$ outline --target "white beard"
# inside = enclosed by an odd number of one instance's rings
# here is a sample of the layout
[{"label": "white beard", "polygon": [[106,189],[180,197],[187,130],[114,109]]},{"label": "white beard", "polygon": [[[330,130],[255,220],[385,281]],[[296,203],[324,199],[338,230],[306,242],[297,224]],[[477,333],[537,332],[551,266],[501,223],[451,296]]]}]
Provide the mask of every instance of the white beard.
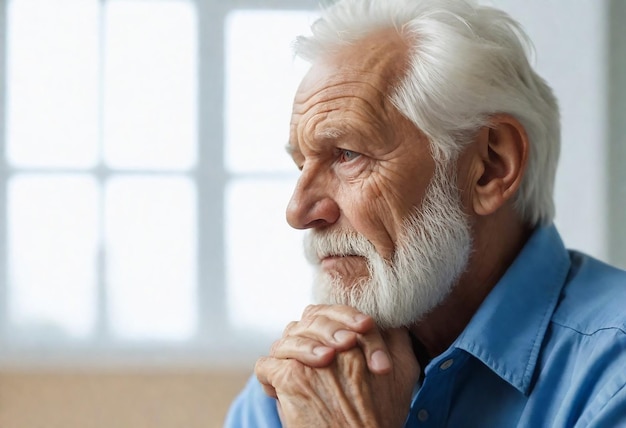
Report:
[{"label": "white beard", "polygon": [[[317,271],[314,286],[314,297],[318,304],[342,304],[352,306],[361,312],[372,316],[380,328],[391,328],[411,325],[420,319],[445,299],[466,267],[472,246],[470,228],[461,207],[459,193],[454,184],[455,180],[445,171],[443,166],[437,165],[435,174],[428,187],[420,208],[406,218],[392,259],[389,263],[378,254],[371,242],[357,232],[340,230],[329,232],[312,230],[305,236],[305,253],[309,261],[316,266]],[[364,257],[367,261],[369,276],[347,284],[341,276],[323,271],[319,262],[328,255],[342,256],[355,255]]]}]

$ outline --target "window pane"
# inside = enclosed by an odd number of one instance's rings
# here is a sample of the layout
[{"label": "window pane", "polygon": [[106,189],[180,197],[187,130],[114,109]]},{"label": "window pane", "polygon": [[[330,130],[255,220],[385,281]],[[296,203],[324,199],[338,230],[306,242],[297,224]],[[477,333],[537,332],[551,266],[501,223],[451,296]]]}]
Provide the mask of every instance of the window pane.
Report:
[{"label": "window pane", "polygon": [[8,51],[7,90],[7,153],[9,162],[17,166],[49,167],[53,166],[76,167],[89,167],[97,161],[98,123],[97,99],[98,91],[98,0],[10,0],[8,4],[8,30],[7,47]]},{"label": "window pane", "polygon": [[196,161],[197,35],[195,9],[191,1],[156,0],[152,1],[110,0],[105,3],[105,19],[106,25],[104,75],[105,84],[104,117],[104,157],[109,166],[123,168],[184,169],[191,167]]},{"label": "window pane", "polygon": [[226,23],[226,128],[225,133],[226,143],[225,152],[227,168],[232,172],[267,171],[294,171],[294,164],[284,151],[288,138],[292,99],[298,85],[308,67],[302,60],[294,61],[291,46],[295,37],[308,27],[315,17],[312,12],[243,10],[229,13]]},{"label": "window pane", "polygon": [[40,175],[22,175],[10,180],[8,191],[8,252],[9,266],[8,297],[9,317],[15,337],[37,340],[56,339],[66,336],[86,336],[92,331],[96,316],[96,267],[98,240],[98,188],[94,180],[87,176],[72,175],[51,177]]},{"label": "window pane", "polygon": [[114,335],[126,339],[186,339],[195,333],[196,319],[196,196],[194,187],[189,179],[178,177],[121,177],[109,180],[105,192],[105,230],[107,254],[108,302],[109,317]]},{"label": "window pane", "polygon": [[280,332],[288,321],[299,318],[304,307],[309,301],[312,279],[312,270],[305,260],[302,248],[302,233],[292,229],[286,224],[284,210],[294,184],[286,181],[259,180],[237,180],[227,188],[227,221],[226,228],[228,247],[227,251],[228,305],[231,324],[236,328],[263,331],[274,334]]}]

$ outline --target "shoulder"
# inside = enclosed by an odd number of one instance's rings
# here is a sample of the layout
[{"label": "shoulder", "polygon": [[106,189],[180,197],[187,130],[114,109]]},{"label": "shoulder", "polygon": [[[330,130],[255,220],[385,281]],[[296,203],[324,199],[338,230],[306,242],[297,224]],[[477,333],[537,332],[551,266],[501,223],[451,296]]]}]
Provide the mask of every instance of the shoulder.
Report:
[{"label": "shoulder", "polygon": [[556,309],[552,318],[552,323],[567,328],[584,335],[592,335],[607,330],[613,330],[614,334],[626,336],[626,271],[616,268],[584,254],[570,250],[571,268]]},{"label": "shoulder", "polygon": [[232,404],[228,413],[224,426],[228,428],[280,428],[281,425],[276,406],[276,401],[266,395],[257,379],[253,376],[249,380],[245,387]]},{"label": "shoulder", "polygon": [[[560,397],[556,414],[567,415],[566,420],[577,420],[580,426],[621,426],[626,416],[626,313],[626,272],[578,252],[570,252],[571,267],[552,318],[541,353],[541,366],[537,386],[538,390],[548,391],[556,397]],[[603,425],[604,421],[618,421],[618,425]]]}]

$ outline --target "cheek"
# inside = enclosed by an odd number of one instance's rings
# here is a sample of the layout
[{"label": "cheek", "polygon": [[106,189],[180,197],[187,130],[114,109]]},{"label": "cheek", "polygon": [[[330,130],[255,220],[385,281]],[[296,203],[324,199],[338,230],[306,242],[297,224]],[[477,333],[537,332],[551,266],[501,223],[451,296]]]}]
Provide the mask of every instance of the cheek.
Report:
[{"label": "cheek", "polygon": [[395,181],[381,177],[371,181],[368,189],[362,193],[373,201],[373,203],[381,214],[381,216],[400,224],[412,210],[420,203],[424,190],[418,181],[405,179],[401,180],[399,176]]},{"label": "cheek", "polygon": [[410,211],[413,205],[403,201],[401,195],[397,194],[397,188],[382,180],[371,180],[361,185],[343,189],[342,195],[344,203],[343,212],[351,228],[365,236],[376,248],[383,257],[390,258],[393,253],[398,235],[404,218]]}]

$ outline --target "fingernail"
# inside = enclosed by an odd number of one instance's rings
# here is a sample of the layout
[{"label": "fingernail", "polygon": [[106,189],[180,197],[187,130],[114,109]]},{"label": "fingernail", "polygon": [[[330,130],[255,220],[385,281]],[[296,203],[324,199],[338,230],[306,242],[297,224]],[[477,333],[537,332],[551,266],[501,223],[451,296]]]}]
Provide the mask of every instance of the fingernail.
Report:
[{"label": "fingernail", "polygon": [[385,371],[391,369],[391,362],[389,358],[385,352],[380,350],[376,350],[371,356],[371,365],[373,370],[380,371]]},{"label": "fingernail", "polygon": [[334,333],[333,337],[335,341],[341,343],[349,341],[353,336],[353,333],[350,332],[345,330],[338,330],[338,331]]},{"label": "fingernail", "polygon": [[354,317],[355,322],[360,323],[368,319],[369,318],[367,315],[363,314],[359,314]]},{"label": "fingernail", "polygon": [[313,354],[317,356],[323,356],[327,354],[327,353],[332,349],[324,346],[318,346],[312,349]]}]

